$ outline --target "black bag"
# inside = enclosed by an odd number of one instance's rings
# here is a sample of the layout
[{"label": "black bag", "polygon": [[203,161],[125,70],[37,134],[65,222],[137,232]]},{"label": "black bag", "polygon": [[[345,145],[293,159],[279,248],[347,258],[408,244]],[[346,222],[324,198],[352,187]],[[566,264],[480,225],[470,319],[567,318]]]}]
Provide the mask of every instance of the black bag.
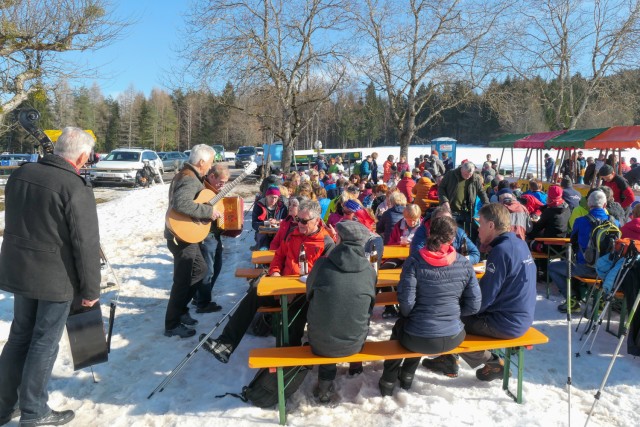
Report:
[{"label": "black bag", "polygon": [[[243,387],[242,396],[242,400],[251,402],[255,406],[262,408],[267,408],[272,407],[278,404],[278,396],[277,377],[276,373],[270,373],[268,368],[260,368],[253,379],[248,386]],[[310,368],[302,365],[294,367],[284,368],[285,399],[293,395],[302,384]]]}]

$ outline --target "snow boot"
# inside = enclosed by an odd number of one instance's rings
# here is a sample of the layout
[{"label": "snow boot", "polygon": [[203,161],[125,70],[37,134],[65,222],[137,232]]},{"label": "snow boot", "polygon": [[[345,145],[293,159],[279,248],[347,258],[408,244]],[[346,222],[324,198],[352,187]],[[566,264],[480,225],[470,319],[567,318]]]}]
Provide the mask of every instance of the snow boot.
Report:
[{"label": "snow boot", "polygon": [[334,393],[334,384],[332,380],[319,380],[318,383],[313,392],[314,397],[318,398],[319,402],[325,404],[331,402],[331,398]]},{"label": "snow boot", "polygon": [[457,359],[457,355],[444,355],[431,359],[426,358],[422,361],[422,365],[426,368],[434,372],[441,373],[449,377],[454,378],[458,376],[459,367],[459,363]]}]

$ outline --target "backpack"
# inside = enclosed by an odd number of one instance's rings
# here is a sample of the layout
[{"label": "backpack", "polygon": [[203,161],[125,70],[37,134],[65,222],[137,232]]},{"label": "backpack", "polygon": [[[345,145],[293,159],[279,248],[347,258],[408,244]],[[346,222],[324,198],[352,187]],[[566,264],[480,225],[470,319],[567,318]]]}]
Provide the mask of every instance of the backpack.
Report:
[{"label": "backpack", "polygon": [[598,220],[593,215],[589,214],[587,218],[592,226],[592,229],[587,246],[583,253],[586,264],[593,267],[598,259],[603,255],[608,254],[614,247],[615,241],[621,237],[620,229],[616,226],[612,217],[611,216],[606,220]]},{"label": "backpack", "polygon": [[[215,397],[220,398],[229,395],[239,398],[245,402],[249,402],[255,406],[262,408],[269,408],[278,404],[278,398],[277,375],[275,371],[271,373],[268,368],[260,368],[248,386],[243,387],[241,394],[229,393]],[[295,366],[293,367],[283,368],[283,372],[285,388],[285,399],[293,395],[302,384],[310,368],[306,366]]]}]

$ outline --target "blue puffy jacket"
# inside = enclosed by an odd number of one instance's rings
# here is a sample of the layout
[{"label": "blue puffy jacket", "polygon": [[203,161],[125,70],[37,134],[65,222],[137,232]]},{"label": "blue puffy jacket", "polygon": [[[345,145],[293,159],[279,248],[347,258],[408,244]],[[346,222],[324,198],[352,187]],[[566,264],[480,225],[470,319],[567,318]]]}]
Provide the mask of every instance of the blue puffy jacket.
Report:
[{"label": "blue puffy jacket", "polygon": [[387,210],[382,214],[380,219],[376,226],[376,232],[384,237],[383,238],[384,244],[388,244],[389,239],[394,226],[398,222],[403,218],[403,214],[405,206],[397,205]]},{"label": "blue puffy jacket", "polygon": [[[432,338],[454,336],[461,332],[464,326],[459,317],[472,315],[479,310],[481,302],[481,294],[473,267],[465,258],[455,252],[451,253],[445,265],[441,262],[436,262],[427,255],[431,254],[425,249],[410,256],[404,263],[398,287],[398,300],[402,316],[406,317],[405,331],[411,335],[426,338]],[[436,260],[442,261],[444,257]]]},{"label": "blue puffy jacket", "polygon": [[[477,264],[480,260],[480,253],[477,247],[467,235],[462,228],[458,227],[455,239],[454,238],[453,247],[459,252],[460,252],[463,241],[466,241],[470,264]],[[425,225],[423,223],[414,234],[410,248],[410,254],[412,255],[417,252],[426,245],[427,234]]]},{"label": "blue puffy jacket", "polygon": [[491,248],[487,258],[485,274],[480,281],[480,288],[482,292],[482,303],[478,315],[483,316],[486,320],[489,326],[501,332],[497,338],[515,338],[523,335],[533,324],[536,299],[536,268],[527,244],[512,232],[506,232],[497,237],[489,244]]}]

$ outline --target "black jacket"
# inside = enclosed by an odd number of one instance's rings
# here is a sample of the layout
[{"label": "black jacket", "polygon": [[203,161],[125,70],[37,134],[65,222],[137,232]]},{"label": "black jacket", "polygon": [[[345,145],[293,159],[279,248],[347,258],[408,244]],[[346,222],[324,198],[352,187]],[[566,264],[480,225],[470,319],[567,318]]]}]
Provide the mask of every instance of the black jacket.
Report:
[{"label": "black jacket", "polygon": [[375,302],[375,288],[377,277],[375,270],[364,256],[364,247],[352,242],[346,242],[338,245],[325,257],[317,259],[307,280],[307,298],[309,302],[307,317],[309,343],[314,354],[327,357],[341,357],[350,355],[360,351],[367,337],[370,314]]},{"label": "black jacket", "polygon": [[554,207],[544,206],[539,220],[533,224],[532,230],[527,235],[528,239],[533,239],[537,237],[544,237],[555,238],[566,237],[568,229],[568,222],[571,215],[571,210],[566,202],[558,206]]},{"label": "black jacket", "polygon": [[58,155],[47,155],[37,163],[27,163],[13,172],[8,180],[5,191],[6,212],[4,237],[0,254],[0,289],[30,298],[58,302],[73,300],[74,293],[85,299],[93,300],[99,297],[101,275],[100,270],[100,250],[98,221],[95,200],[91,186],[76,172],[71,164]]}]

